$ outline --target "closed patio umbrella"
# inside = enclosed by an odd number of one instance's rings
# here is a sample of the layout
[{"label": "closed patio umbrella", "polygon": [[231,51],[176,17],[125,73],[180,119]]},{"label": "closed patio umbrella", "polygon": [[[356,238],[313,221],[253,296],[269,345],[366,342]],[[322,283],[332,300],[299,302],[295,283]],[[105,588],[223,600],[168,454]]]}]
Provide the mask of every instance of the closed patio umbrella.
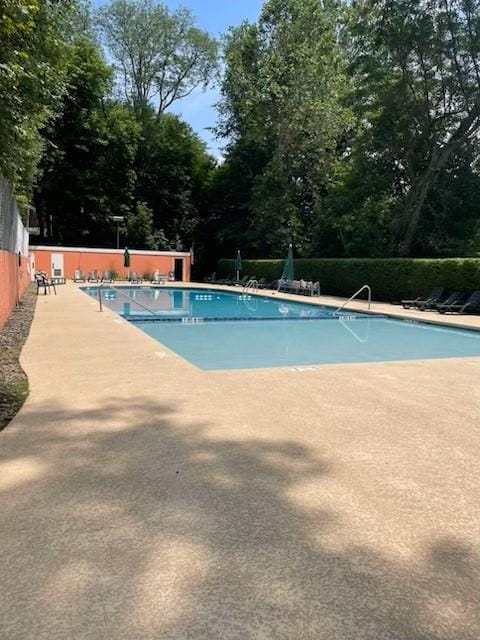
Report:
[{"label": "closed patio umbrella", "polygon": [[294,281],[294,270],[293,251],[293,247],[290,242],[287,256],[281,278],[279,282],[279,288],[282,282]]},{"label": "closed patio umbrella", "polygon": [[242,269],[242,265],[240,249],[239,251],[238,249],[235,264],[236,275],[236,279],[238,282],[240,278],[239,276]]},{"label": "closed patio umbrella", "polygon": [[128,278],[129,278],[130,257],[130,256],[127,246],[124,252],[124,267],[127,268]]}]

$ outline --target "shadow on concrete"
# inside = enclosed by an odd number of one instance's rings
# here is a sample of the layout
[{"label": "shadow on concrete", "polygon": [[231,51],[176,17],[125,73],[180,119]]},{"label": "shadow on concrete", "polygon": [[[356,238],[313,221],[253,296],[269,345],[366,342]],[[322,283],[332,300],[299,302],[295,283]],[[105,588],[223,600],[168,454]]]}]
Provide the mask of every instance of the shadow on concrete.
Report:
[{"label": "shadow on concrete", "polygon": [[[395,561],[361,545],[335,550],[330,535],[346,526],[333,510],[313,510],[292,499],[292,491],[303,484],[325,482],[336,473],[333,462],[313,456],[296,442],[245,438],[222,440],[212,436],[206,423],[181,424],[173,406],[138,399],[106,402],[98,411],[76,412],[60,406],[45,407],[41,414],[23,410],[21,430],[13,424],[0,438],[0,565],[2,640],[101,639],[351,640],[477,640],[480,636],[480,555],[458,539],[434,541],[421,562]],[[329,545],[322,539],[328,533]]]}]

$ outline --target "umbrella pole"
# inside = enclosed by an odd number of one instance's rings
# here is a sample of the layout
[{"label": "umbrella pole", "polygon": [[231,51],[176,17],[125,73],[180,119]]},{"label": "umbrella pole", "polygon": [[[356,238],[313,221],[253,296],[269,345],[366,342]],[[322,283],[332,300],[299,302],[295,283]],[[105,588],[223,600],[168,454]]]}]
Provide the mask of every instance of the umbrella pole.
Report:
[{"label": "umbrella pole", "polygon": [[239,280],[239,270],[237,270],[236,273],[236,279],[238,283]]}]

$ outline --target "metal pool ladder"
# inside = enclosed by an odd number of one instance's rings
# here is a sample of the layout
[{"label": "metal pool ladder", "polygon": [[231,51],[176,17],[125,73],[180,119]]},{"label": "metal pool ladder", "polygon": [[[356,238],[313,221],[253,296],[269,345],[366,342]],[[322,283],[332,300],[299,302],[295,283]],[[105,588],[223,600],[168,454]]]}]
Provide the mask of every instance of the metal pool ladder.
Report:
[{"label": "metal pool ladder", "polygon": [[357,291],[344,303],[334,311],[334,314],[336,314],[342,310],[353,300],[361,293],[366,289],[368,292],[368,308],[370,311],[371,305],[371,288],[369,285],[365,284]]},{"label": "metal pool ladder", "polygon": [[242,290],[242,295],[248,292],[248,290],[252,290],[252,292],[257,293],[258,293],[258,280],[254,279],[250,279],[244,286]]}]

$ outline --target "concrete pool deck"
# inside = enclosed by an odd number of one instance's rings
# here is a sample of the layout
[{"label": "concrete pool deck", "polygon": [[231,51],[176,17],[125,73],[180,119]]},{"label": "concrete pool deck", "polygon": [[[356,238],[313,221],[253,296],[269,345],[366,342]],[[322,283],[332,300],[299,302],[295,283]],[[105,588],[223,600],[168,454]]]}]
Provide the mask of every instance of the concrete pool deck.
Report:
[{"label": "concrete pool deck", "polygon": [[[479,640],[480,631],[480,357],[437,360],[213,372],[200,371],[107,309],[100,315],[97,303],[70,284],[58,288],[58,296],[40,296],[30,336],[21,357],[32,392],[18,416],[0,435],[0,640],[417,640]],[[480,318],[451,318],[462,326],[480,326]]]}]

